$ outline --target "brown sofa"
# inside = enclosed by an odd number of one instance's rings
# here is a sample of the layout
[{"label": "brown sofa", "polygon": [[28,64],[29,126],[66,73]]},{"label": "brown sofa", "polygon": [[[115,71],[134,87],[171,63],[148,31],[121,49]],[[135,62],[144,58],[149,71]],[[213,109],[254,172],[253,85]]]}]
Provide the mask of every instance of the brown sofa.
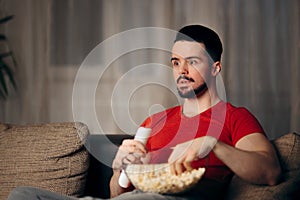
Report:
[{"label": "brown sofa", "polygon": [[[131,138],[131,136],[125,135],[90,135],[87,126],[81,123],[55,123],[32,125],[20,125],[0,124],[0,200],[6,199],[9,193],[14,187],[23,185],[39,187],[54,191],[63,194],[78,196],[88,195],[103,198],[109,198],[109,190],[108,183],[112,173],[110,166],[118,146],[124,138]],[[300,199],[300,136],[294,133],[288,133],[272,141],[277,151],[283,169],[282,180],[277,186],[262,186],[250,184],[234,176],[229,186],[227,195],[223,198],[230,200],[258,199],[262,200],[275,199]]]}]

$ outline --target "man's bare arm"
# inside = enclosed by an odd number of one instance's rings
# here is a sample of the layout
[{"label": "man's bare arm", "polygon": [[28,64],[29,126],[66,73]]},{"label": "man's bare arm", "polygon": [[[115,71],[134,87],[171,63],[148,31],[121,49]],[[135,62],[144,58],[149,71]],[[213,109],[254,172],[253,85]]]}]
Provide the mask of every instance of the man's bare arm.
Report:
[{"label": "man's bare arm", "polygon": [[125,192],[127,192],[133,190],[133,187],[125,188],[120,187],[118,183],[118,180],[121,172],[119,171],[121,170],[114,170],[113,173],[113,175],[110,181],[110,197],[112,198],[117,196]]},{"label": "man's bare arm", "polygon": [[193,169],[191,164],[194,160],[203,158],[212,150],[218,158],[236,174],[240,177],[252,183],[273,185],[278,182],[281,171],[280,165],[275,151],[272,145],[264,135],[260,133],[254,133],[244,137],[238,141],[235,147],[233,147],[217,140],[210,136],[205,136],[177,145],[169,158],[169,163],[171,163],[171,171],[176,174],[180,174],[184,171]]},{"label": "man's bare arm", "polygon": [[280,177],[281,171],[280,165],[275,151],[271,144],[263,134],[259,133],[254,133],[244,137],[238,141],[235,147],[233,147],[221,142],[217,142],[213,150],[216,156],[222,161],[237,175],[243,179],[252,183],[258,184],[262,184],[275,185],[278,181]]}]

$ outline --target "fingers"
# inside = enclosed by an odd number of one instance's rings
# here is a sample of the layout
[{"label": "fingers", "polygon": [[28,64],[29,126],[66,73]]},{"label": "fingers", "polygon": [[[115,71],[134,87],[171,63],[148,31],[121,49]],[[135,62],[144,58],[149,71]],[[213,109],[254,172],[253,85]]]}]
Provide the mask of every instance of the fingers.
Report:
[{"label": "fingers", "polygon": [[121,147],[120,145],[120,149],[121,149],[129,153],[136,153],[138,152],[143,153],[147,153],[147,151],[144,145],[140,142],[135,140],[128,139],[123,141]]},{"label": "fingers", "polygon": [[185,169],[182,163],[180,162],[176,162],[172,163],[170,167],[171,171],[172,174],[179,175],[185,171]]},{"label": "fingers", "polygon": [[143,155],[144,154],[136,153],[132,153],[134,154],[129,154],[125,157],[123,158],[122,163],[125,164],[142,164],[141,158]]},{"label": "fingers", "polygon": [[[140,157],[144,157],[147,152],[146,148],[145,147],[141,142],[134,140],[127,139],[129,140],[124,140],[119,148],[114,160],[113,163],[112,167],[115,169],[121,169],[123,164],[136,163],[141,163],[140,159],[142,158]],[[122,163],[125,162],[127,163]]]},{"label": "fingers", "polygon": [[195,160],[198,159],[197,155],[195,153],[191,153],[187,155],[183,163],[184,167],[185,167],[186,171],[190,171],[193,170],[191,163]]},{"label": "fingers", "polygon": [[170,159],[169,160],[171,172],[172,174],[179,175],[185,171],[190,171],[193,169],[191,164],[194,160],[198,159],[197,154],[197,153],[193,151],[187,150],[186,152],[179,157],[175,155],[176,153],[176,151],[175,150],[175,154],[171,155]]}]

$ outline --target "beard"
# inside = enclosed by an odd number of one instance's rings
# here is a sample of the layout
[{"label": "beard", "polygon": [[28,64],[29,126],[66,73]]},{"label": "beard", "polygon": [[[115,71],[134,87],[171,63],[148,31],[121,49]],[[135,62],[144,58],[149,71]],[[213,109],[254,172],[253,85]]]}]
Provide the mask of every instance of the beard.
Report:
[{"label": "beard", "polygon": [[189,99],[190,98],[194,98],[198,96],[204,92],[208,89],[207,86],[206,82],[205,84],[204,82],[203,84],[196,88],[192,90],[188,91],[185,93],[183,93],[177,86],[177,90],[180,97]]}]

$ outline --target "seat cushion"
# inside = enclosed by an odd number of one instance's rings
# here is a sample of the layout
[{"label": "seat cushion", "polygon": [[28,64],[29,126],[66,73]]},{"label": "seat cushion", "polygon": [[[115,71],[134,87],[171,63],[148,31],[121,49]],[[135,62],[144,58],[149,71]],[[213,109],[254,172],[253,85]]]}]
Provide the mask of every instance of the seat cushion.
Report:
[{"label": "seat cushion", "polygon": [[1,124],[0,137],[0,199],[6,199],[10,191],[17,186],[28,186],[39,187],[59,193],[68,195],[79,196],[83,194],[84,186],[86,180],[86,176],[89,164],[89,155],[83,144],[88,134],[88,129],[85,124],[69,122],[71,123],[53,123],[34,125],[17,125]]},{"label": "seat cushion", "polygon": [[236,176],[234,176],[230,184],[228,192],[227,199],[234,200],[247,199],[256,200],[274,200],[272,199],[280,200],[293,199],[296,197],[300,197],[300,161],[299,157],[300,153],[300,136],[295,133],[289,133],[278,138],[272,141],[273,145],[274,145],[278,155],[281,165],[283,173],[282,174],[282,178],[279,184],[275,186],[268,186],[256,185],[248,183]]}]

